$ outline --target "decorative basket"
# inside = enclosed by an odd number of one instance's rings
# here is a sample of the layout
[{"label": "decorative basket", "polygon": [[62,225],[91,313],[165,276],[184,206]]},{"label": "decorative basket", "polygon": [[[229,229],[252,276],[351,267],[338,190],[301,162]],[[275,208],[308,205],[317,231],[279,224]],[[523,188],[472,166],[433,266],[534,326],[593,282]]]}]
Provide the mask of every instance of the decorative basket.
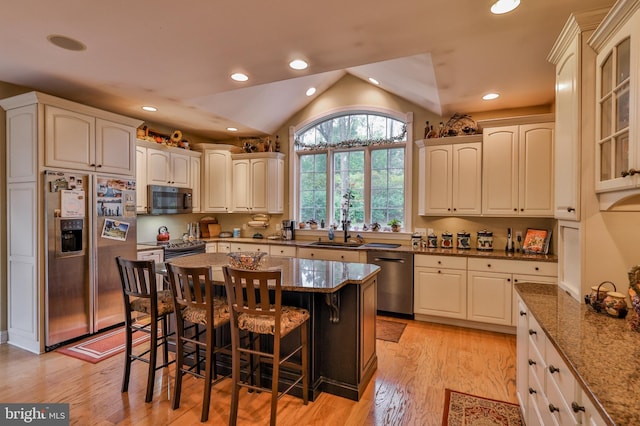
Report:
[{"label": "decorative basket", "polygon": [[[617,298],[612,295],[620,295],[615,291],[617,290],[615,284],[610,281],[605,281],[596,286],[592,287],[592,291],[591,294],[585,296],[585,303],[592,308],[595,312],[607,314],[607,315],[618,318],[625,318],[628,312],[625,299]],[[613,291],[606,291],[609,289],[602,287],[606,285],[610,285],[613,287]]]}]

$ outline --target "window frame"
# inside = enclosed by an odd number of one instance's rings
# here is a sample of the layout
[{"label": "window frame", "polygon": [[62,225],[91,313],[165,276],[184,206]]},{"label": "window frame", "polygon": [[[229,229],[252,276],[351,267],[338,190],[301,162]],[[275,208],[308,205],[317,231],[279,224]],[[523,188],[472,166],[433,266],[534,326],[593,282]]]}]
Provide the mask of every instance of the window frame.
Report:
[{"label": "window frame", "polygon": [[[404,194],[405,204],[405,216],[402,223],[403,233],[411,232],[413,211],[412,200],[413,129],[413,112],[404,113],[377,107],[365,106],[354,106],[335,109],[330,111],[310,118],[294,126],[289,126],[289,154],[290,158],[289,177],[289,217],[295,220],[300,217],[299,206],[299,195],[300,155],[327,154],[327,180],[326,184],[327,198],[327,216],[330,221],[333,204],[333,152],[345,152],[359,149],[365,151],[365,172],[367,177],[364,183],[364,191],[370,198],[371,184],[371,150],[384,149],[403,146],[405,150],[405,166],[404,170],[405,182]],[[295,135],[299,131],[329,119],[348,114],[373,114],[385,116],[405,122],[407,131],[405,142],[397,142],[390,144],[380,144],[350,148],[329,148],[310,151],[295,151]],[[370,202],[365,207],[365,215],[370,218]],[[386,223],[381,225],[386,227]]]}]

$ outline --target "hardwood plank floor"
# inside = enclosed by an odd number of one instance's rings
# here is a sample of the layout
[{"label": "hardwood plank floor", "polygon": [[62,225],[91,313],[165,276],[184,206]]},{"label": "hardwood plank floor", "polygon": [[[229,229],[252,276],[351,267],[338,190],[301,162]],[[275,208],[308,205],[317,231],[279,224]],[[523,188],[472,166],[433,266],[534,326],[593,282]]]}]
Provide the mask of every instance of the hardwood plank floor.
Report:
[{"label": "hardwood plank floor", "polygon": [[[399,343],[377,340],[378,369],[360,401],[356,402],[324,393],[315,401],[306,406],[297,398],[284,396],[278,404],[278,424],[283,426],[320,425],[440,425],[444,406],[444,389],[448,388],[485,397],[516,403],[516,336],[394,318],[383,318],[392,321],[406,322],[407,326]],[[6,344],[0,346],[0,375],[2,382],[0,401],[28,403],[70,402],[71,425],[199,425],[203,384],[201,380],[186,378],[183,383],[181,407],[172,411],[168,393],[173,389],[173,366],[157,374],[154,401],[144,404],[146,365],[134,362],[128,394],[120,392],[124,355],[120,354],[95,365],[54,352],[38,356]],[[268,425],[269,397],[268,393],[248,394],[244,389],[241,393],[238,425]],[[214,387],[208,424],[227,424],[230,399],[230,380],[225,380]]]}]

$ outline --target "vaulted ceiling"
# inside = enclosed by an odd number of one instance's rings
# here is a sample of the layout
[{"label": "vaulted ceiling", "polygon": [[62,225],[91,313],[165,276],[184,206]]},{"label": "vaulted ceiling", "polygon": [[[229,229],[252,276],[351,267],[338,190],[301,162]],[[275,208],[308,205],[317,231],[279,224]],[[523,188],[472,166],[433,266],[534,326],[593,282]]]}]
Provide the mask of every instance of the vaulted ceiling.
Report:
[{"label": "vaulted ceiling", "polygon": [[[1,7],[3,19],[0,28],[0,80],[134,117],[179,128],[184,131],[214,139],[272,134],[290,117],[347,73],[361,78],[376,77],[380,87],[444,118],[456,112],[474,112],[548,104],[554,101],[554,67],[545,60],[570,13],[613,5],[613,0],[522,0],[519,9],[503,15],[493,15],[488,11],[493,0],[327,0],[316,2],[286,0],[262,1],[248,0],[231,2],[147,0],[76,1],[4,0]],[[61,35],[80,41],[87,49],[73,52],[50,44],[48,36]],[[290,60],[301,56],[311,64],[307,70],[296,71],[287,67]],[[245,72],[250,80],[241,84],[230,79],[230,73]],[[486,92],[499,92],[502,97],[490,102],[480,100]],[[159,109],[153,114],[141,110],[141,105],[153,105]],[[318,88],[316,94],[308,98],[304,92],[311,86]],[[238,133],[227,132],[227,127],[238,127]]]}]

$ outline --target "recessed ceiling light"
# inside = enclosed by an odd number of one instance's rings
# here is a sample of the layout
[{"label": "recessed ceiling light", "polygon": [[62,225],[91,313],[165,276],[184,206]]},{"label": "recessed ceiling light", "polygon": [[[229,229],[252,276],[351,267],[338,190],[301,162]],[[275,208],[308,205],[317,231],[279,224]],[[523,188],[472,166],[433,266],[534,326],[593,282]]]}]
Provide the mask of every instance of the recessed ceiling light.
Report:
[{"label": "recessed ceiling light", "polygon": [[231,75],[231,78],[236,81],[243,82],[248,80],[248,76],[246,74],[240,73],[235,73]]},{"label": "recessed ceiling light", "polygon": [[299,70],[303,70],[307,68],[309,64],[305,61],[301,59],[295,59],[290,62],[289,65],[292,69]]},{"label": "recessed ceiling light", "polygon": [[82,51],[86,50],[86,45],[77,40],[61,35],[47,35],[47,40],[56,46],[67,50],[76,51]]},{"label": "recessed ceiling light", "polygon": [[374,78],[370,77],[367,79],[372,83],[376,85],[379,85],[380,84],[379,81]]},{"label": "recessed ceiling light", "polygon": [[497,93],[488,93],[481,98],[484,100],[492,100],[497,99],[500,95]]},{"label": "recessed ceiling light", "polygon": [[306,96],[311,96],[316,93],[316,88],[314,87],[309,87],[306,92]]},{"label": "recessed ceiling light", "polygon": [[157,108],[152,106],[142,106],[142,109],[146,111],[152,112],[156,112],[157,110]]},{"label": "recessed ceiling light", "polygon": [[233,132],[239,131],[238,130],[238,129],[234,127],[227,127],[226,131],[227,130]]},{"label": "recessed ceiling light", "polygon": [[497,0],[491,7],[491,12],[494,14],[502,14],[507,13],[517,8],[520,4],[520,0]]}]

